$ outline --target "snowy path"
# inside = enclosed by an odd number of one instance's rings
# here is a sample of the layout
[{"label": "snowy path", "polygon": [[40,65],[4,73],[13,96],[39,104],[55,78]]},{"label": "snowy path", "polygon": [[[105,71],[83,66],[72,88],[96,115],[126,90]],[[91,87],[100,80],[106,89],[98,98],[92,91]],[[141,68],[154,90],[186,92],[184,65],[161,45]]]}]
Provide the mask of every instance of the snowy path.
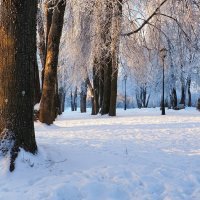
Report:
[{"label": "snowy path", "polygon": [[49,127],[40,123],[35,123],[39,153],[37,157],[21,152],[18,158],[15,172],[11,174],[6,171],[7,160],[0,159],[0,200],[200,200],[200,113],[193,109],[188,109],[184,111],[171,111],[167,110],[167,116],[160,116],[160,109],[147,109],[141,110],[135,109],[126,111],[118,110],[118,115],[116,118],[104,116],[90,116],[90,114],[70,113],[66,113],[55,122],[55,124]]}]

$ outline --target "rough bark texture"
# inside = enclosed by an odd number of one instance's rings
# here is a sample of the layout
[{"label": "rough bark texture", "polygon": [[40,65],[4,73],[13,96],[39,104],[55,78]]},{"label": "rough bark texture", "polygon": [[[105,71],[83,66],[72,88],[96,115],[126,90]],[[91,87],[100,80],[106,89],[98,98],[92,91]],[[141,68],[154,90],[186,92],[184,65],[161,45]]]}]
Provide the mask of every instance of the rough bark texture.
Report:
[{"label": "rough bark texture", "polygon": [[45,6],[45,10],[46,26],[46,37],[42,39],[45,39],[45,45],[44,52],[41,53],[44,53],[43,59],[44,57],[44,59],[42,71],[42,87],[43,89],[44,80],[45,68],[47,60],[48,47],[49,43],[49,34],[51,29],[53,17],[53,14],[57,11],[54,11],[54,7],[58,1],[59,0],[54,1],[46,1]]},{"label": "rough bark texture", "polygon": [[[17,0],[2,0],[0,8],[0,82],[0,148],[5,152],[11,150],[11,160],[10,171],[14,171],[14,162],[18,154],[20,147],[32,153],[36,153],[37,149],[35,138],[33,119],[33,95],[34,71],[36,60],[36,23],[37,1]],[[10,140],[11,146],[3,146],[6,144],[4,140]]]},{"label": "rough bark texture", "polygon": [[112,25],[113,7],[112,1],[107,0],[106,3],[106,8],[105,25],[104,27],[105,29],[102,36],[104,43],[104,50],[102,53],[102,59],[103,59],[101,64],[103,64],[104,74],[104,79],[103,98],[101,112],[102,115],[107,114],[109,113],[110,103],[111,85],[112,67],[112,62],[111,47],[111,43]]},{"label": "rough bark texture", "polygon": [[121,31],[122,13],[122,0],[113,0],[113,12],[112,29],[112,43],[111,47],[112,61],[112,70],[111,87],[110,104],[109,111],[109,115],[112,116],[116,116],[116,111],[117,93],[117,88],[118,70],[118,61],[119,51],[120,37]]},{"label": "rough bark texture", "polygon": [[39,120],[44,123],[51,125],[55,119],[55,114],[54,110],[55,102],[54,104],[56,92],[56,85],[57,69],[58,59],[60,40],[62,32],[64,16],[66,2],[63,0],[60,1],[56,1],[55,3],[56,7],[54,7],[53,12],[51,25],[49,30],[47,46],[47,50],[45,66],[44,78],[42,95],[40,107],[40,113]]}]

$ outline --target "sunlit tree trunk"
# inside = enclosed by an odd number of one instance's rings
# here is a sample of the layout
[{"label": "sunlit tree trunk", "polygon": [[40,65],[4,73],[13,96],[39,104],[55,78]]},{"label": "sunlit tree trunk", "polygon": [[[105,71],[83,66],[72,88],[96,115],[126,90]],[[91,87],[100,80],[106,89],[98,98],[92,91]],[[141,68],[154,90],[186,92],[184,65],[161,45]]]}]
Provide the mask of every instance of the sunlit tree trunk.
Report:
[{"label": "sunlit tree trunk", "polygon": [[39,120],[44,123],[48,124],[52,124],[55,119],[55,114],[54,110],[55,102],[54,104],[56,92],[56,83],[58,59],[60,40],[62,32],[63,24],[64,20],[65,4],[66,6],[65,0],[59,0],[61,1],[56,1],[54,2],[56,6],[54,7],[53,12],[51,25],[49,31],[48,37],[47,48],[45,67],[42,95],[40,107],[40,113]]},{"label": "sunlit tree trunk", "polygon": [[34,71],[36,60],[36,23],[37,1],[17,0],[2,0],[0,7],[0,81],[0,147],[2,152],[5,153],[10,151],[11,157],[10,171],[14,171],[14,162],[18,154],[20,147],[31,153],[36,153],[37,149],[35,138],[33,119],[33,95],[34,75]]}]

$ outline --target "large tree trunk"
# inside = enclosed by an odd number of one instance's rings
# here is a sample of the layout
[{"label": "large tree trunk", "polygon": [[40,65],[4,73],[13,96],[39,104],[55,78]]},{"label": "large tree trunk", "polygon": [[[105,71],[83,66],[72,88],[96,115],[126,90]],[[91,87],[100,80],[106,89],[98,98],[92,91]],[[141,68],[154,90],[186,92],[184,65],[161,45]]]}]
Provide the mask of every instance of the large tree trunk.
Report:
[{"label": "large tree trunk", "polygon": [[117,88],[118,70],[118,63],[119,51],[120,37],[121,31],[122,13],[122,0],[113,0],[113,11],[112,30],[112,42],[111,46],[112,62],[112,70],[111,89],[110,101],[109,114],[111,116],[116,116],[116,111],[117,93]]},{"label": "large tree trunk", "polygon": [[109,113],[110,105],[111,86],[112,68],[112,59],[111,48],[112,36],[111,38],[112,30],[112,23],[113,9],[113,5],[112,1],[108,0],[106,0],[106,12],[104,29],[102,37],[103,38],[104,46],[104,50],[102,53],[102,59],[101,64],[103,64],[104,74],[104,79],[103,98],[101,112],[102,115],[107,114]]},{"label": "large tree trunk", "polygon": [[31,153],[36,153],[37,149],[35,138],[33,119],[33,97],[34,71],[36,60],[36,23],[37,1],[17,0],[11,0],[7,1],[3,0],[0,6],[0,78],[0,149],[5,153],[10,151],[11,155],[11,160],[10,171],[14,171],[14,162],[18,154],[20,147]]},{"label": "large tree trunk", "polygon": [[55,119],[54,111],[53,113],[54,107],[54,103],[56,92],[56,84],[57,68],[58,60],[59,48],[60,40],[62,32],[64,18],[65,6],[66,5],[65,0],[61,0],[59,1],[57,0],[54,5],[56,5],[53,10],[52,22],[51,25],[48,36],[47,50],[45,67],[44,78],[43,88],[41,101],[40,108],[40,114],[39,119],[40,121],[49,125],[52,124]]}]

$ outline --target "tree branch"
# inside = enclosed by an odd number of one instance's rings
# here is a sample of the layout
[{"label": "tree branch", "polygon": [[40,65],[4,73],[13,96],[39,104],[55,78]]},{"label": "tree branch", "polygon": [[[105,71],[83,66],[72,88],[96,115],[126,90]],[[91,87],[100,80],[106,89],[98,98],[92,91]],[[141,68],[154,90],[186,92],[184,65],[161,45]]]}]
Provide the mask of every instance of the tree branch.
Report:
[{"label": "tree branch", "polygon": [[156,15],[157,15],[157,13],[159,10],[168,0],[164,0],[156,9],[143,23],[139,28],[135,30],[128,33],[125,33],[121,35],[124,36],[129,36],[140,31],[146,24],[148,24],[149,21]]}]

